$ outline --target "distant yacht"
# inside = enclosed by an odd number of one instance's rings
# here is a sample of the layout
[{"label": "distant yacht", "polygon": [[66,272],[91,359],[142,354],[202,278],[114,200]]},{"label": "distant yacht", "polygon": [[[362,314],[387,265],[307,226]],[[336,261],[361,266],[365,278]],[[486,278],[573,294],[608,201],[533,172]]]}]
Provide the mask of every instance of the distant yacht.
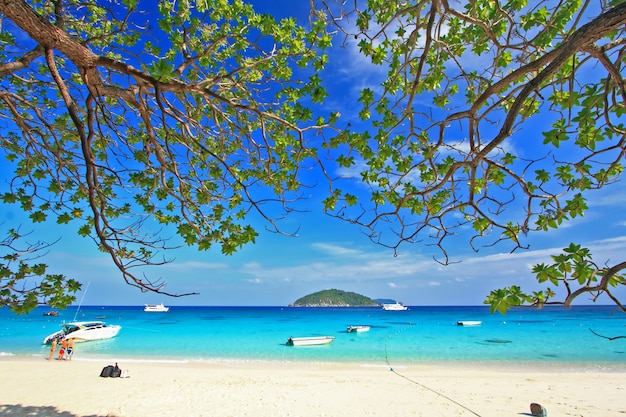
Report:
[{"label": "distant yacht", "polygon": [[397,303],[389,304],[382,304],[382,306],[383,310],[394,311],[401,311],[408,310],[408,307],[407,307],[400,303],[396,302]]},{"label": "distant yacht", "polygon": [[169,311],[169,307],[165,307],[163,303],[159,304],[145,304],[144,311],[147,312],[167,312]]}]

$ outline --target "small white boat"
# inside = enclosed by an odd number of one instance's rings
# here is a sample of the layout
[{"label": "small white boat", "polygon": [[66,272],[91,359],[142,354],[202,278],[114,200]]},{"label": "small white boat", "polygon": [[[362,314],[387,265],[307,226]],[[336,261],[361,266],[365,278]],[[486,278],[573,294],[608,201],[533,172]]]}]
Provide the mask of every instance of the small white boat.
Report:
[{"label": "small white boat", "polygon": [[353,326],[348,326],[347,331],[348,332],[350,333],[355,332],[365,332],[370,330],[370,326],[364,325],[357,325]]},{"label": "small white boat", "polygon": [[286,345],[291,346],[303,346],[322,345],[331,343],[335,338],[331,336],[317,336],[315,337],[302,337],[294,338],[296,337],[291,337],[287,340]]},{"label": "small white boat", "polygon": [[169,307],[165,307],[163,303],[159,304],[145,304],[144,311],[145,312],[167,312],[169,311]]},{"label": "small white boat", "polygon": [[392,304],[391,303],[387,304],[382,304],[382,306],[383,310],[394,311],[403,311],[408,310],[408,307],[407,307],[402,304],[398,302]]},{"label": "small white boat", "polygon": [[470,321],[464,320],[466,321],[457,321],[457,325],[460,326],[480,326],[482,323],[482,321]]},{"label": "small white boat", "polygon": [[46,337],[43,342],[45,344],[51,343],[53,339],[59,340],[64,338],[73,339],[76,341],[88,341],[106,339],[114,337],[119,333],[121,326],[117,325],[109,325],[100,321],[94,321],[90,322],[76,322],[64,323],[61,330],[51,334]]}]

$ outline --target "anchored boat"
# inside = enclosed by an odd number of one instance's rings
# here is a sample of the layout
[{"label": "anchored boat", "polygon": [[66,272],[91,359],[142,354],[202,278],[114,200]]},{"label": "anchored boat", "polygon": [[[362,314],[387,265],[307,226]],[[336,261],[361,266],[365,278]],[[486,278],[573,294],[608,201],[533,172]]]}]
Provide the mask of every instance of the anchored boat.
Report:
[{"label": "anchored boat", "polygon": [[291,337],[287,340],[286,345],[291,346],[303,346],[322,345],[331,343],[335,338],[331,336],[317,336],[315,337]]},{"label": "anchored boat", "polygon": [[165,307],[163,303],[159,304],[145,304],[144,311],[145,312],[167,312],[169,311],[169,307]]},{"label": "anchored boat", "polygon": [[391,304],[382,304],[383,311],[384,310],[393,311],[403,311],[408,310],[408,307],[407,307],[402,304],[398,302]]},{"label": "anchored boat", "polygon": [[46,344],[51,343],[53,339],[61,340],[62,339],[73,339],[76,341],[86,341],[106,339],[114,337],[119,333],[121,326],[117,325],[109,325],[101,321],[93,321],[89,322],[75,322],[65,323],[61,325],[62,329],[47,336],[42,343]]},{"label": "anchored boat", "polygon": [[462,321],[457,321],[457,325],[460,326],[478,326],[482,324],[482,321],[471,321],[466,320]]},{"label": "anchored boat", "polygon": [[347,332],[351,333],[354,332],[365,332],[370,330],[370,326],[364,325],[356,325],[352,326],[353,325],[349,326],[348,325]]}]

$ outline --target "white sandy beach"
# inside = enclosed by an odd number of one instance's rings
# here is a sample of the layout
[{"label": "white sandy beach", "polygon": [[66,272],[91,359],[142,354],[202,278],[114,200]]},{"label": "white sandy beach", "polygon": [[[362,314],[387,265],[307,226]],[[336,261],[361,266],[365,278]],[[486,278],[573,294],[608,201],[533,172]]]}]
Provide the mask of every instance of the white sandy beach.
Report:
[{"label": "white sandy beach", "polygon": [[97,360],[47,361],[41,358],[7,358],[0,358],[0,416],[55,416],[62,417],[85,416],[93,417],[226,416],[274,417],[279,416],[360,416],[497,417],[530,415],[530,402],[538,402],[546,408],[550,417],[576,416],[603,417],[626,415],[626,372],[600,372],[590,371],[578,372],[562,368],[541,369],[524,367],[493,368],[476,365],[432,365],[397,367],[347,365],[343,364],[277,363],[172,363],[120,362],[120,368],[129,370],[130,378],[99,378],[102,367],[113,363]]}]

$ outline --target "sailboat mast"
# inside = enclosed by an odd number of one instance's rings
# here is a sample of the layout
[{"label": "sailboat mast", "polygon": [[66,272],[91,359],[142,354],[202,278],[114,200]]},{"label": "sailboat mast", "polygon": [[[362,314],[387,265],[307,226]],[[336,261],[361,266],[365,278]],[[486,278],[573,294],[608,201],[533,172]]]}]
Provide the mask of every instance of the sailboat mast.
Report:
[{"label": "sailboat mast", "polygon": [[81,298],[81,300],[75,314],[73,321],[76,321],[78,313],[81,307],[85,296],[89,287],[90,283],[89,281]]}]

